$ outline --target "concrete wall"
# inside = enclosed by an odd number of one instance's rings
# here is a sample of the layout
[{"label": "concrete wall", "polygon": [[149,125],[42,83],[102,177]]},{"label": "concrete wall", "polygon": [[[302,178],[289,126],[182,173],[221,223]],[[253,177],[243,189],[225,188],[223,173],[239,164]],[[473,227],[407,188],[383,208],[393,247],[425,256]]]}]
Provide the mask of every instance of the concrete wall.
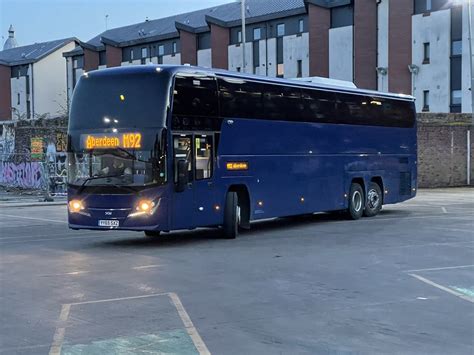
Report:
[{"label": "concrete wall", "polygon": [[212,67],[212,49],[208,48],[210,49],[206,49],[198,50],[197,53],[197,64],[198,66],[207,67],[209,68]]},{"label": "concrete wall", "polygon": [[[449,112],[450,94],[450,59],[451,41],[450,37],[451,27],[451,9],[432,12],[428,17],[421,13],[412,17],[413,38],[412,51],[412,63],[416,65],[420,68],[414,82],[414,95],[417,99],[416,103],[417,111],[421,111],[423,107],[423,90],[430,90],[429,98],[430,102],[429,107],[429,112],[437,112],[444,113]],[[424,43],[430,42],[430,64],[423,64],[424,52]]]},{"label": "concrete wall", "polygon": [[57,50],[33,65],[33,99],[34,115],[41,115],[45,114],[49,117],[54,117],[67,113],[67,97],[66,68],[66,64],[62,53],[73,50],[77,44],[73,41]]},{"label": "concrete wall", "polygon": [[[388,34],[389,4],[389,0],[382,0],[379,4],[377,8],[378,26],[378,32],[377,43],[378,47],[377,56],[377,67],[388,68]],[[388,75],[377,74],[377,88],[379,91],[388,92]]]},{"label": "concrete wall", "polygon": [[[27,96],[26,92],[27,82],[27,77],[23,76],[18,77],[20,78],[11,78],[11,106],[13,110],[12,115],[14,119],[26,119],[27,111]],[[29,72],[29,77],[31,77],[31,66]],[[18,96],[19,95],[20,99],[18,102]]]},{"label": "concrete wall", "polygon": [[353,82],[353,26],[344,26],[346,27],[333,28],[329,30],[329,77],[335,79],[350,81]]},{"label": "concrete wall", "polygon": [[470,130],[471,143],[469,148],[471,156],[471,186],[474,182],[474,135],[473,133],[474,127],[472,123],[470,114],[432,114],[424,113],[418,115],[418,181],[419,187],[436,187],[465,186],[467,179],[467,135]]},{"label": "concrete wall", "polygon": [[[233,71],[237,71],[237,68],[240,68],[243,73],[242,49],[241,45],[237,46],[238,45],[228,45],[228,70]],[[247,42],[245,45],[246,54],[245,52],[246,60],[246,72],[251,74],[253,66],[253,48],[251,42]]]},{"label": "concrete wall", "polygon": [[302,61],[302,76],[305,77],[309,76],[309,33],[302,33],[301,36],[293,35],[283,37],[283,50],[284,72],[284,78],[297,78],[297,61],[300,60]]}]

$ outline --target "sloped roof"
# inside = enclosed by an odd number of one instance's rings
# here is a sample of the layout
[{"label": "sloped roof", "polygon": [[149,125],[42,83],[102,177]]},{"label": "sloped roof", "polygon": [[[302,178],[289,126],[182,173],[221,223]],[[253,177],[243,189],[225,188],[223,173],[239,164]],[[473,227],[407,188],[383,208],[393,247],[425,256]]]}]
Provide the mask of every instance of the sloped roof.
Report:
[{"label": "sloped roof", "polygon": [[33,44],[0,51],[0,62],[3,62],[11,66],[14,65],[18,65],[22,64],[33,63],[48,55],[63,46],[72,41],[78,41],[74,36],[69,38],[61,39],[57,40]]},{"label": "sloped roof", "polygon": [[[239,25],[241,17],[241,2],[234,2],[177,15],[143,22],[108,30],[96,36],[85,43],[94,47],[97,51],[103,48],[104,43],[120,47],[128,46],[137,43],[149,42],[178,37],[178,30],[183,29],[194,32],[203,32],[209,30],[208,23],[214,23],[227,27]],[[282,17],[304,13],[306,12],[305,4],[305,0],[246,0],[246,19],[248,23],[253,23]],[[329,1],[341,1],[339,0],[326,0]]]}]

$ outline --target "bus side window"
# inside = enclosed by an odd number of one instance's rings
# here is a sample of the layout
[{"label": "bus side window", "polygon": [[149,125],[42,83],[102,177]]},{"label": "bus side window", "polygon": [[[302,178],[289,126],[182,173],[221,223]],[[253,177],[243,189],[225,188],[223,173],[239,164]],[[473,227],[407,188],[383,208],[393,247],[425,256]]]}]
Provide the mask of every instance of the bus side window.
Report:
[{"label": "bus side window", "polygon": [[212,177],[213,157],[213,141],[211,135],[196,135],[195,138],[195,167],[196,180],[208,179],[208,178]]},{"label": "bus side window", "polygon": [[189,177],[188,181],[193,181],[192,166],[192,135],[176,135],[173,140],[174,156],[174,181],[177,182],[177,168],[179,160],[185,160],[188,166]]}]

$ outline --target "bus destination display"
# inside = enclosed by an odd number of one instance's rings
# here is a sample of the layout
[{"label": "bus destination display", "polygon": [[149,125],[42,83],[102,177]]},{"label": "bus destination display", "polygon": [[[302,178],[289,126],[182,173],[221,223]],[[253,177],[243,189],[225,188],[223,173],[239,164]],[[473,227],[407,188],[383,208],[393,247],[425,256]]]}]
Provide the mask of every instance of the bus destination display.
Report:
[{"label": "bus destination display", "polygon": [[133,132],[129,133],[113,134],[85,134],[81,135],[81,139],[82,145],[86,150],[93,149],[108,149],[119,148],[134,149],[138,149],[142,147],[142,137],[141,133]]}]

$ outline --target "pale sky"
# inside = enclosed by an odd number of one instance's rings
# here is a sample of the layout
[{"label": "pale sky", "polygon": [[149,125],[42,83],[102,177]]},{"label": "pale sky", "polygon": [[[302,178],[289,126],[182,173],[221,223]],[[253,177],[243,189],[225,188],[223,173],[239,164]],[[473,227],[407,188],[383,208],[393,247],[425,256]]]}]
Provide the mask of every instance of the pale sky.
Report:
[{"label": "pale sky", "polygon": [[15,36],[20,46],[40,42],[68,37],[76,37],[83,41],[87,41],[105,30],[105,15],[108,15],[108,29],[144,21],[147,17],[153,19],[210,7],[231,2],[236,0],[98,0],[0,0],[0,51],[8,35],[8,27],[13,24],[15,31]]}]

